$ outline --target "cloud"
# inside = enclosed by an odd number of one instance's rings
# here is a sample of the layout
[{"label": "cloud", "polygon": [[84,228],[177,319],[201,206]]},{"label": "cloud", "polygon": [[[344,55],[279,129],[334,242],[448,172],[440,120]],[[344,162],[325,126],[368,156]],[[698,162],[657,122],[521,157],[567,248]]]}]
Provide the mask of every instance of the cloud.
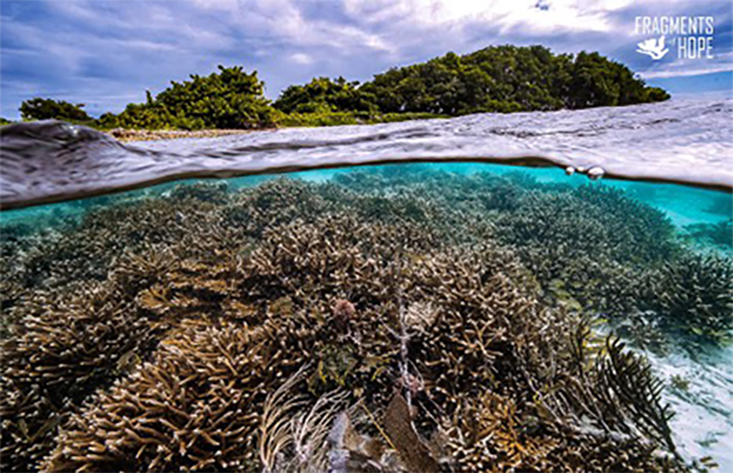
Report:
[{"label": "cloud", "polygon": [[647,79],[685,77],[733,71],[730,60],[733,60],[732,54],[726,54],[728,61],[724,61],[716,63],[700,63],[696,60],[691,60],[675,62],[671,66],[662,68],[649,70],[639,74],[642,78]]},{"label": "cloud", "polygon": [[294,63],[304,65],[309,65],[313,63],[313,59],[308,54],[302,53],[295,53],[290,56],[290,58]]},{"label": "cloud", "polygon": [[210,9],[230,11],[237,10],[240,6],[240,2],[237,0],[193,0],[193,3],[198,6],[205,9]]},{"label": "cloud", "polygon": [[[256,69],[266,82],[266,93],[273,98],[288,84],[305,82],[314,76],[342,76],[362,81],[389,67],[423,61],[450,51],[465,53],[494,44],[545,44],[557,52],[596,51],[625,63],[650,80],[732,70],[732,19],[728,2],[720,0],[600,0],[596,1],[556,0],[308,0],[4,0],[0,20],[0,63],[1,115],[15,117],[20,101],[37,95],[87,103],[91,114],[121,110],[128,101],[143,101],[146,88],[157,94],[172,80],[184,80],[190,74],[209,74],[219,65],[244,65],[247,70]],[[634,17],[642,15],[713,15],[716,21],[715,60],[684,61],[670,55],[658,63],[635,52],[637,42],[644,39],[634,34]]]}]

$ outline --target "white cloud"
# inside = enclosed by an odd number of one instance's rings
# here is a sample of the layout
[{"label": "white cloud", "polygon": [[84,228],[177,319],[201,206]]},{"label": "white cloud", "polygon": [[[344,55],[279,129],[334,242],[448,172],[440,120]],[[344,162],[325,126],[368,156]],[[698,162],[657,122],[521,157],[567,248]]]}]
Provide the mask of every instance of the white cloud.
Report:
[{"label": "white cloud", "polygon": [[247,70],[257,69],[267,84],[267,92],[272,98],[288,84],[305,82],[315,75],[342,76],[363,81],[389,67],[423,61],[450,51],[465,53],[494,44],[545,44],[557,52],[597,51],[631,65],[648,79],[691,75],[703,72],[731,70],[730,45],[716,43],[716,52],[729,55],[708,63],[687,63],[680,61],[652,64],[635,54],[634,16],[642,14],[701,14],[717,8],[716,27],[726,24],[729,32],[732,13],[721,7],[721,0],[543,0],[540,9],[536,0],[87,0],[49,0],[13,3],[13,8],[28,5],[42,6],[43,16],[17,21],[11,16],[12,8],[3,8],[2,38],[12,38],[12,47],[3,46],[2,112],[9,115],[29,93],[20,83],[32,84],[36,88],[32,95],[53,95],[61,92],[90,97],[83,102],[120,110],[130,96],[143,96],[145,89],[159,91],[171,80],[184,80],[190,73],[209,74],[217,64],[242,64]]},{"label": "white cloud", "polygon": [[663,63],[651,69],[640,73],[640,76],[646,79],[681,77],[687,77],[708,74],[726,72],[733,72],[733,51],[715,55],[713,59],[679,59],[670,63]]},{"label": "white cloud", "polygon": [[628,5],[632,0],[605,0],[594,2],[585,2],[574,0],[553,0],[545,3],[546,9],[538,8],[538,0],[501,0],[487,1],[465,0],[405,0],[366,2],[362,0],[345,0],[346,9],[353,15],[363,17],[366,22],[385,21],[396,21],[426,27],[442,26],[453,23],[483,23],[498,30],[508,30],[516,28],[534,28],[533,32],[538,33],[550,31],[607,31],[611,26],[606,17],[607,13],[621,9]]},{"label": "white cloud", "polygon": [[309,65],[313,63],[313,59],[308,54],[302,53],[295,53],[290,56],[291,61],[297,64],[304,65]]},{"label": "white cloud", "polygon": [[729,65],[718,65],[710,67],[679,67],[656,71],[651,71],[640,73],[640,76],[645,79],[669,78],[697,76],[701,75],[728,72],[733,72],[733,66]]},{"label": "white cloud", "polygon": [[208,9],[221,10],[229,11],[236,10],[240,8],[240,4],[239,0],[192,0],[194,4],[200,7]]}]

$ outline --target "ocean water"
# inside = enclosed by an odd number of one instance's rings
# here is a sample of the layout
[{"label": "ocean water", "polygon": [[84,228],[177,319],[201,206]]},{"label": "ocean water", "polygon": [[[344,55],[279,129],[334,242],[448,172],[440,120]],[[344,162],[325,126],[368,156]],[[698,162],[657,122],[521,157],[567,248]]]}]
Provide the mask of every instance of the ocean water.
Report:
[{"label": "ocean water", "polygon": [[[517,466],[546,470],[561,465],[578,471],[662,468],[670,454],[661,425],[669,425],[676,453],[691,469],[733,471],[733,279],[733,249],[730,134],[722,121],[731,111],[730,101],[507,116],[475,116],[446,121],[264,133],[212,140],[182,140],[125,147],[91,132],[57,124],[12,135],[13,147],[3,149],[2,206],[0,225],[2,317],[2,460],[4,472],[40,466],[45,470],[228,469],[315,471],[345,455],[399,468],[415,467],[404,444],[417,443],[448,471]],[[396,391],[407,399],[418,438],[394,434]],[[620,339],[642,364],[620,366],[605,338]],[[362,446],[334,441],[346,415]],[[266,425],[281,425],[282,446],[264,442]],[[477,448],[469,418],[477,420],[485,436]],[[675,412],[667,423],[656,420],[665,403]],[[418,158],[451,162],[372,164]],[[571,379],[589,390],[574,401]],[[320,419],[320,430],[303,428],[305,418]],[[634,370],[649,362],[651,378]],[[656,399],[650,379],[659,379],[660,395]],[[279,401],[282,418],[269,416]],[[46,166],[52,155],[64,164]],[[197,177],[246,175],[211,180]]]},{"label": "ocean water", "polygon": [[733,168],[729,165],[733,150],[733,99],[703,101],[683,100],[624,107],[610,107],[576,111],[534,112],[510,114],[479,114],[443,120],[425,120],[366,126],[348,126],[321,128],[297,128],[210,139],[188,139],[124,145],[94,130],[51,121],[13,125],[3,128],[0,154],[4,167],[0,179],[0,202],[5,209],[90,196],[183,178],[222,177],[404,161],[477,161],[557,167],[582,174],[635,180],[677,182],[728,190],[733,186]]}]

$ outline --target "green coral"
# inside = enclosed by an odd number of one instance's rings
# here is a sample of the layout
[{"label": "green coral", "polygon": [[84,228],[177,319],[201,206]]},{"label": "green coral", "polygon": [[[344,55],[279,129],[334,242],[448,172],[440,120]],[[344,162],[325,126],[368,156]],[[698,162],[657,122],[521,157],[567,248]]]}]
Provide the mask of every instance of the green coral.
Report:
[{"label": "green coral", "polygon": [[733,265],[730,259],[712,255],[687,255],[677,260],[669,262],[659,271],[651,273],[646,283],[650,294],[647,299],[649,307],[661,317],[664,324],[675,330],[681,330],[684,334],[697,338],[716,340],[729,340],[733,326]]}]

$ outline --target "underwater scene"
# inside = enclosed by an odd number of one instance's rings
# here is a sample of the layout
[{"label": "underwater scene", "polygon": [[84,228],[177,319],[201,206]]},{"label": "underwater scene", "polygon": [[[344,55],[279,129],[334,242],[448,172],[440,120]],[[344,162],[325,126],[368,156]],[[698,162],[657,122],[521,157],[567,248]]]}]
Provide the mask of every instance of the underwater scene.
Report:
[{"label": "underwater scene", "polygon": [[593,179],[561,169],[458,162],[390,164],[219,179],[178,181],[77,200],[2,211],[0,256],[2,471],[238,471],[292,472],[627,471],[733,471],[733,199],[730,192],[671,184]]}]

